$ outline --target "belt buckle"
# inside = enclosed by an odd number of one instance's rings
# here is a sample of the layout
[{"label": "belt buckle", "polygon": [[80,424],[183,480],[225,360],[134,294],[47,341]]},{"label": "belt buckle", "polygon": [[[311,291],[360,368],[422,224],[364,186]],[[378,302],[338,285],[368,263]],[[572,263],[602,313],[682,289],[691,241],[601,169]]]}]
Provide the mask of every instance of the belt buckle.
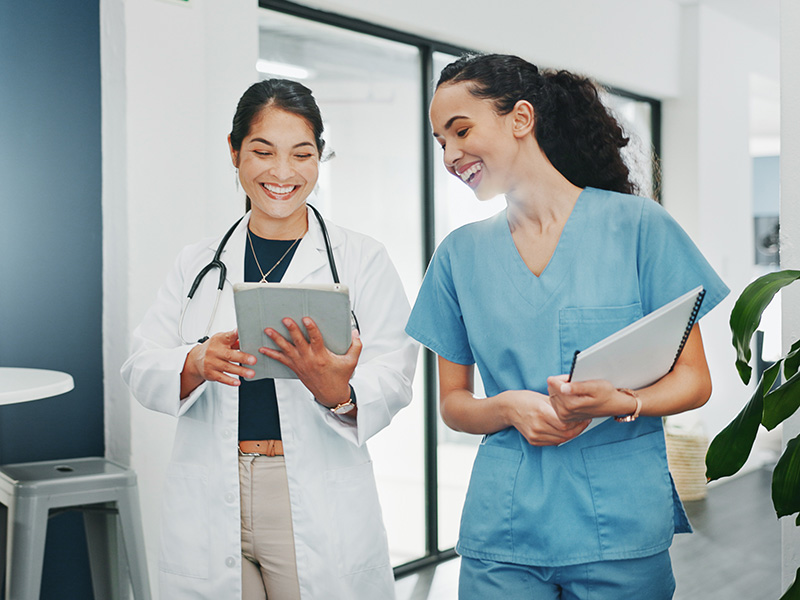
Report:
[{"label": "belt buckle", "polygon": [[238,451],[240,456],[253,456],[251,457],[259,456],[263,456],[263,454],[261,453],[246,453],[242,451],[240,447],[237,446]]}]

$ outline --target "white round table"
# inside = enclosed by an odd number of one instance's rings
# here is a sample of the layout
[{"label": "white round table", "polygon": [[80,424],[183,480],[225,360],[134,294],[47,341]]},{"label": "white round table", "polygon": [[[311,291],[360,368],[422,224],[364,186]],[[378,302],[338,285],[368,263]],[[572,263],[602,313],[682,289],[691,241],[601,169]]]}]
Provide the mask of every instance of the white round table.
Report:
[{"label": "white round table", "polygon": [[0,405],[4,405],[25,402],[54,396],[68,392],[74,388],[74,382],[72,376],[66,373],[57,371],[32,368],[22,368],[0,367]]}]

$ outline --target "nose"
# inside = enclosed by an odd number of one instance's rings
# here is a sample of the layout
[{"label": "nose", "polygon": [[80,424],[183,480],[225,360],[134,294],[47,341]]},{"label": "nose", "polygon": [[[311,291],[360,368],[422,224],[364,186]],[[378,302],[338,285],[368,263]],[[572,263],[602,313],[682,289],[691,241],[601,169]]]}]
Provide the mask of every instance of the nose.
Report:
[{"label": "nose", "polygon": [[443,157],[443,161],[446,168],[450,169],[454,169],[459,159],[463,157],[463,152],[454,144],[449,144],[444,148]]},{"label": "nose", "polygon": [[280,180],[285,180],[290,178],[293,174],[293,168],[291,161],[288,157],[279,157],[272,162],[270,171],[272,176]]}]

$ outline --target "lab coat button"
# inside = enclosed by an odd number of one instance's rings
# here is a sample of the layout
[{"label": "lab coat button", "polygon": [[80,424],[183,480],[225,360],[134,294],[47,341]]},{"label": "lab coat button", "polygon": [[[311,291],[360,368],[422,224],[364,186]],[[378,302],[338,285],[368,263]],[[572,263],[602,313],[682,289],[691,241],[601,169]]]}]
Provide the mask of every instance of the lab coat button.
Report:
[{"label": "lab coat button", "polygon": [[232,503],[235,501],[236,497],[233,493],[229,493],[225,495],[225,501],[228,503]]},{"label": "lab coat button", "polygon": [[232,431],[229,429],[225,429],[222,435],[225,440],[230,439],[232,436]]},{"label": "lab coat button", "polygon": [[225,562],[226,566],[231,567],[237,566],[236,565],[236,560],[234,557],[228,556],[230,557],[227,557]]}]

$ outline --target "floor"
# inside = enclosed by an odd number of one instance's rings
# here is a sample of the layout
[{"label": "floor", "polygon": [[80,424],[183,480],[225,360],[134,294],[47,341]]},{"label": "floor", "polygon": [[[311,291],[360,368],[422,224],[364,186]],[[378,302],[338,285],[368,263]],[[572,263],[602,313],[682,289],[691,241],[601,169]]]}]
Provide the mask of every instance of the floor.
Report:
[{"label": "floor", "polygon": [[[771,469],[762,468],[709,488],[707,499],[686,502],[686,509],[695,531],[694,535],[676,535],[671,552],[677,587],[674,600],[769,600],[779,598],[781,561],[780,550],[780,526],[773,511],[770,499]],[[397,600],[457,600],[458,558],[397,580]]]}]

